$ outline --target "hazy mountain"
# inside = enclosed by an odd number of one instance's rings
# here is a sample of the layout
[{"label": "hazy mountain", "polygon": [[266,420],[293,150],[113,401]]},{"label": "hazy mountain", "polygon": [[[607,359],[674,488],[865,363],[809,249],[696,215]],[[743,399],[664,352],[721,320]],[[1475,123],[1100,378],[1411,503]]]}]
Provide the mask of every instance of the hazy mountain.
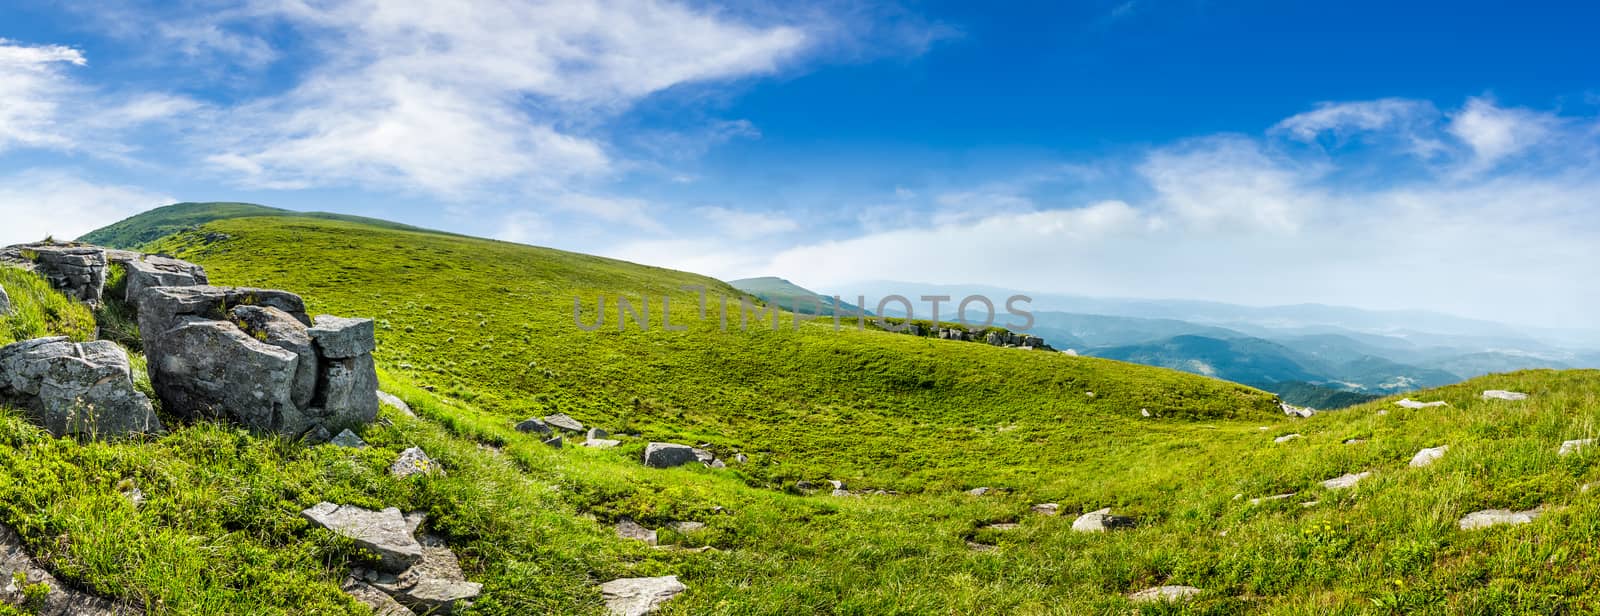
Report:
[{"label": "hazy mountain", "polygon": [[853,315],[861,312],[861,308],[842,300],[836,303],[832,296],[826,296],[804,288],[784,279],[776,277],[759,277],[729,281],[728,284],[769,304],[776,302],[784,310],[824,316],[831,316],[837,313]]}]

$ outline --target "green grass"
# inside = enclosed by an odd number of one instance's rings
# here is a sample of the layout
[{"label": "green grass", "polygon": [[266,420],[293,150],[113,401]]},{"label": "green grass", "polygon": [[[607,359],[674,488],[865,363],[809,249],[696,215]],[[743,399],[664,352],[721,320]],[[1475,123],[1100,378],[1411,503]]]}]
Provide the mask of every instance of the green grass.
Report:
[{"label": "green grass", "polygon": [[0,316],[0,346],[19,341],[54,335],[64,335],[78,341],[90,340],[95,334],[95,320],[89,309],[54,291],[43,277],[24,270],[0,266],[0,284],[11,298],[12,314]]},{"label": "green grass", "polygon": [[423,232],[433,232],[406,225],[375,219],[322,212],[302,212],[246,203],[218,202],[180,203],[157,208],[84,235],[79,241],[115,248],[130,249],[172,234],[193,229],[212,221],[248,217],[291,217],[354,222],[370,226],[392,229],[402,229]]},{"label": "green grass", "polygon": [[[215,222],[154,247],[204,264],[217,282],[287,288],[304,294],[314,311],[379,318],[381,381],[418,410],[419,420],[389,411],[363,434],[372,450],[304,449],[203,422],[147,442],[81,444],[47,438],[9,414],[0,423],[0,513],[64,579],[171,614],[360,613],[337,592],[337,580],[364,555],[298,520],[298,510],[319,500],[426,510],[485,590],[478,614],[601,614],[597,584],[614,577],[677,574],[691,589],[667,605],[662,614],[1126,614],[1128,593],[1158,584],[1190,584],[1208,591],[1190,604],[1142,608],[1146,614],[1581,614],[1600,610],[1591,580],[1600,560],[1600,494],[1578,490],[1600,476],[1594,452],[1558,458],[1560,441],[1593,436],[1600,424],[1600,372],[1531,370],[1408,395],[1453,406],[1410,411],[1379,401],[1301,421],[1284,418],[1261,392],[1191,375],[1103,360],[810,325],[799,330],[726,332],[683,311],[688,332],[581,332],[570,323],[574,293],[592,312],[595,293],[660,296],[688,283],[734,293],[712,279],[585,256],[478,240],[294,219],[241,219]],[[516,419],[559,410],[608,429],[640,432],[615,450],[552,449],[510,428]],[[727,457],[735,447],[752,455],[751,464],[724,469],[646,469],[636,457],[648,439],[709,442]],[[708,553],[665,552],[614,538],[607,526],[623,515],[657,528],[676,519],[709,524],[689,537],[662,530],[663,541],[718,548]],[[1454,525],[1468,511],[1542,505],[1560,507],[1530,525],[1462,533]],[[381,472],[401,449],[418,444],[449,470],[446,477],[399,483]],[[1076,513],[1102,507],[1138,518],[1136,529],[1092,536],[1069,530]],[[844,498],[793,494],[793,479],[845,479],[854,489],[884,487],[903,494]],[[1415,450],[1444,443],[1452,450],[1431,468],[1406,468]],[[1375,475],[1348,491],[1325,491],[1320,480],[1367,469]],[[1529,392],[1528,402],[1482,402],[1476,393],[1493,387]],[[151,499],[136,510],[116,493],[129,481]],[[1030,504],[1060,502],[1061,517],[1034,515]],[[960,491],[980,484],[1008,490],[980,498]],[[1299,497],[1250,506],[1248,499],[1287,492]],[[693,299],[674,294],[674,320]],[[198,241],[210,231],[234,237],[221,243]],[[1017,530],[986,530],[994,522],[1020,522]],[[968,540],[995,545],[994,551],[971,551]],[[1280,445],[1271,439],[1292,432],[1305,437]]]}]

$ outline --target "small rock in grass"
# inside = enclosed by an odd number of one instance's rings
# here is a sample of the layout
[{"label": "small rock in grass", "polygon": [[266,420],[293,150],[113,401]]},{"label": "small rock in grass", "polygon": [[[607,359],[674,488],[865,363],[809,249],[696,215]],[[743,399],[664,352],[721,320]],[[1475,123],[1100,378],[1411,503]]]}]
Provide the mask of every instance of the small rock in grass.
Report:
[{"label": "small rock in grass", "polygon": [[525,433],[537,433],[541,435],[548,436],[553,435],[553,429],[541,419],[535,418],[530,418],[519,423],[514,427],[517,431]]},{"label": "small rock in grass", "polygon": [[1562,443],[1558,451],[1558,455],[1563,456],[1574,454],[1591,445],[1595,442],[1595,439],[1580,439],[1566,441]]},{"label": "small rock in grass", "polygon": [[968,490],[967,493],[972,496],[984,496],[990,491],[990,487],[979,487]]},{"label": "small rock in grass", "polygon": [[445,474],[443,467],[433,460],[420,447],[412,447],[403,451],[389,469],[391,475],[403,479],[418,475],[432,475],[436,474],[441,476]]},{"label": "small rock in grass", "polygon": [[1410,461],[1408,466],[1416,468],[1425,467],[1430,465],[1442,458],[1449,448],[1447,444],[1433,448],[1428,448],[1418,451]]},{"label": "small rock in grass", "polygon": [[748,462],[748,455],[741,453],[739,453],[734,456],[735,463],[743,464]]},{"label": "small rock in grass", "polygon": [[559,413],[544,417],[543,421],[550,426],[575,433],[582,433],[585,429],[582,423],[565,414]]},{"label": "small rock in grass", "polygon": [[682,534],[687,534],[704,530],[706,524],[702,522],[690,521],[679,521],[668,524],[673,530]]},{"label": "small rock in grass", "polygon": [[1343,489],[1355,486],[1357,483],[1371,475],[1371,471],[1365,472],[1348,474],[1332,479],[1321,482],[1321,485],[1328,489]]},{"label": "small rock in grass", "polygon": [[1162,603],[1184,601],[1204,592],[1197,588],[1189,586],[1167,585],[1141,590],[1129,596],[1130,601],[1137,603]]},{"label": "small rock in grass", "polygon": [[1264,502],[1288,499],[1294,497],[1297,493],[1287,493],[1266,497],[1253,498],[1249,501],[1251,505],[1258,505]]},{"label": "small rock in grass", "polygon": [[1004,531],[1014,530],[1021,527],[1019,523],[994,523],[982,527],[987,530]]},{"label": "small rock in grass", "polygon": [[1036,504],[1031,507],[1031,510],[1042,515],[1055,516],[1059,514],[1059,504],[1055,503],[1042,503],[1040,504]]},{"label": "small rock in grass", "polygon": [[328,442],[335,446],[358,449],[366,448],[368,446],[366,442],[349,429],[345,429]]},{"label": "small rock in grass", "polygon": [[357,601],[369,607],[375,616],[417,616],[414,612],[400,604],[387,594],[362,580],[352,576],[346,580],[342,587],[344,592]]},{"label": "small rock in grass", "polygon": [[603,439],[589,439],[580,444],[582,445],[580,446],[592,448],[603,449],[613,448],[621,444],[621,440]]},{"label": "small rock in grass", "polygon": [[966,545],[968,549],[977,552],[988,552],[996,550],[998,546],[970,541],[965,541]]},{"label": "small rock in grass", "polygon": [[1134,526],[1134,519],[1126,517],[1112,515],[1109,507],[1080,515],[1072,524],[1072,530],[1076,532],[1101,532],[1121,528],[1130,528]]},{"label": "small rock in grass", "polygon": [[1487,390],[1482,393],[1483,400],[1494,400],[1517,401],[1525,400],[1529,397],[1528,394],[1517,392],[1502,390]]},{"label": "small rock in grass", "polygon": [[1274,439],[1274,443],[1283,443],[1304,437],[1301,434],[1295,433],[1278,437]]},{"label": "small rock in grass", "polygon": [[648,444],[643,454],[643,463],[647,466],[655,468],[669,468],[684,465],[697,459],[693,448],[680,444],[653,442]]},{"label": "small rock in grass", "polygon": [[688,589],[674,576],[649,578],[633,578],[619,579],[604,583],[601,587],[603,597],[611,616],[644,616],[656,610],[659,606]]},{"label": "small rock in grass", "polygon": [[307,519],[335,533],[350,539],[360,547],[380,556],[383,570],[395,573],[403,572],[422,560],[422,547],[411,534],[403,514],[396,508],[373,511],[349,505],[342,506],[327,502],[323,502],[302,512]]},{"label": "small rock in grass", "polygon": [[563,436],[557,435],[544,440],[543,444],[554,448],[559,449],[563,446]]},{"label": "small rock in grass", "polygon": [[1485,528],[1497,525],[1517,525],[1530,523],[1543,512],[1539,509],[1516,512],[1502,509],[1496,509],[1473,512],[1462,518],[1458,523],[1459,528],[1463,530],[1471,530]]},{"label": "small rock in grass", "polygon": [[1344,441],[1343,440],[1343,444],[1348,445],[1353,445],[1365,443],[1367,441],[1364,439],[1352,438]]},{"label": "small rock in grass", "polygon": [[632,539],[642,541],[651,546],[657,545],[658,540],[656,531],[644,527],[630,518],[625,517],[618,520],[616,528],[616,533],[619,538],[628,539]]},{"label": "small rock in grass", "polygon": [[609,437],[609,433],[602,429],[598,428],[589,428],[585,435],[587,441],[588,440],[605,439]]},{"label": "small rock in grass", "polygon": [[1448,403],[1443,401],[1423,402],[1412,400],[1408,398],[1404,398],[1394,403],[1398,406],[1409,409],[1418,409],[1434,407],[1448,406]]},{"label": "small rock in grass", "polygon": [[403,414],[412,417],[416,417],[416,415],[406,402],[395,396],[389,393],[379,390],[377,395],[381,403],[395,408]]}]

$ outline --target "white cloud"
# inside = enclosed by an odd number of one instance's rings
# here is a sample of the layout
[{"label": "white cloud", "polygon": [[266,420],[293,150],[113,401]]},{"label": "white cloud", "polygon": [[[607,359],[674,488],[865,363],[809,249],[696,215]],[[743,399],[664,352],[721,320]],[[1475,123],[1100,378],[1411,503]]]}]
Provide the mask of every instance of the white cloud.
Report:
[{"label": "white cloud", "polygon": [[807,46],[807,35],[796,27],[747,25],[671,2],[624,0],[590,3],[484,1],[467,4],[418,1],[362,0],[310,3],[286,0],[255,5],[255,16],[281,18],[320,42],[325,59],[289,92],[240,107],[225,121],[235,129],[222,131],[223,148],[211,161],[260,185],[286,187],[336,184],[350,181],[456,197],[498,182],[549,190],[612,172],[616,165],[605,141],[583,129],[649,95],[681,85],[772,73]]},{"label": "white cloud", "polygon": [[28,170],[0,177],[0,218],[6,223],[0,226],[0,245],[37,241],[49,236],[64,240],[73,239],[100,227],[155,207],[175,202],[174,197],[137,187],[100,184],[60,170]]},{"label": "white cloud", "polygon": [[1523,109],[1502,108],[1483,98],[1472,98],[1463,109],[1452,115],[1447,131],[1470,147],[1476,156],[1476,164],[1481,167],[1491,166],[1497,162],[1525,151],[1544,142],[1554,134],[1560,123],[1554,115]]},{"label": "white cloud", "polygon": [[724,236],[740,239],[749,239],[791,232],[800,229],[800,224],[789,217],[773,213],[743,211],[713,206],[704,206],[694,209],[695,213],[709,222]]},{"label": "white cloud", "polygon": [[1395,98],[1387,98],[1370,101],[1346,102],[1335,103],[1329,102],[1318,104],[1315,109],[1292,116],[1281,121],[1273,127],[1273,132],[1283,133],[1302,141],[1312,141],[1326,131],[1342,137],[1359,132],[1371,132],[1400,127],[1437,116],[1438,112],[1430,102]]},{"label": "white cloud", "polygon": [[64,72],[66,67],[86,65],[86,61],[82,53],[75,49],[54,45],[30,46],[0,38],[0,151],[19,146],[36,147],[67,147],[72,142],[58,130],[63,103],[74,94],[76,88]]}]

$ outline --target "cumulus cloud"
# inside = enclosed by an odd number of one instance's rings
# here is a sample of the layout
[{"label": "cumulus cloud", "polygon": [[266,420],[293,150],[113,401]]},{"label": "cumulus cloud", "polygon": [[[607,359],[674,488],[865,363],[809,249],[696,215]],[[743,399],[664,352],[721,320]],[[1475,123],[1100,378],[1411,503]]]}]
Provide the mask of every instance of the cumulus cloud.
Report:
[{"label": "cumulus cloud", "polygon": [[152,208],[176,202],[172,196],[137,187],[97,183],[73,173],[57,170],[27,170],[0,177],[0,216],[6,224],[0,226],[0,246],[37,240],[50,236],[60,239],[73,239],[95,229]]},{"label": "cumulus cloud", "polygon": [[1474,98],[1469,100],[1464,108],[1452,115],[1448,128],[1449,133],[1468,145],[1475,155],[1475,166],[1488,166],[1539,145],[1555,135],[1560,123],[1554,115],[1525,109],[1503,108],[1484,98]]}]

